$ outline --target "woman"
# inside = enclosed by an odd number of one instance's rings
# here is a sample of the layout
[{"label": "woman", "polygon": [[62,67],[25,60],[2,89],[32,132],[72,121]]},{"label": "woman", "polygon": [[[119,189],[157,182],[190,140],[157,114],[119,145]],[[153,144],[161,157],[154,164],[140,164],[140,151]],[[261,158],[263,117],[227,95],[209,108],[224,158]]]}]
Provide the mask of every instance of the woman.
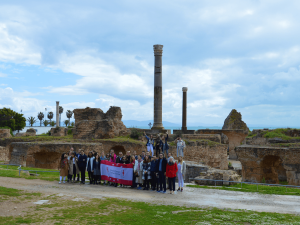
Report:
[{"label": "woman", "polygon": [[68,162],[68,155],[65,153],[63,153],[61,157],[59,169],[60,173],[60,179],[59,184],[61,184],[62,180],[63,177],[63,183],[65,183],[65,180],[68,175],[68,167],[69,169]]},{"label": "woman", "polygon": [[153,157],[153,152],[154,140],[152,135],[150,135],[150,138],[147,136],[145,132],[144,133],[144,134],[147,140],[147,145],[146,143],[147,149],[148,150],[146,151],[151,152],[151,153]]},{"label": "woman", "polygon": [[[109,161],[115,163],[116,163],[116,158],[117,158],[116,154],[115,154],[113,149],[110,150],[110,154]],[[109,182],[110,186],[115,186],[115,183],[111,182],[110,183]]]},{"label": "woman", "polygon": [[172,161],[174,160],[173,157],[170,157],[168,164],[167,162],[166,171],[166,177],[168,178],[169,184],[170,194],[173,194],[175,190],[175,184],[176,174],[178,170],[176,162]]},{"label": "woman", "polygon": [[[70,157],[68,161],[69,167],[69,175],[68,180],[72,182],[72,183],[75,182],[76,174],[79,174],[80,170],[79,172],[78,163],[78,159],[75,155],[75,152],[72,152]],[[72,179],[73,176],[73,181]]]},{"label": "woman", "polygon": [[93,152],[89,152],[88,154],[87,163],[86,171],[88,172],[89,180],[90,180],[90,184],[93,184],[94,182],[93,169],[93,165],[94,159]]},{"label": "woman", "polygon": [[143,167],[143,161],[140,155],[138,155],[138,159],[136,160],[135,161],[134,172],[136,176],[136,184],[139,184],[138,190],[142,189],[142,185],[143,181],[142,179]]},{"label": "woman", "polygon": [[143,174],[142,178],[144,182],[144,189],[142,190],[149,190],[149,182],[151,179],[151,164],[150,160],[148,156],[145,156],[145,158],[143,164]]},{"label": "woman", "polygon": [[[136,183],[136,178],[134,170],[133,173],[133,177],[132,184],[131,188],[135,188],[137,186]],[[133,166],[134,169],[136,158],[135,160],[135,155],[132,155],[130,159],[130,164],[134,165]]]},{"label": "woman", "polygon": [[108,154],[106,154],[106,160],[109,161],[110,159],[110,155]]},{"label": "woman", "polygon": [[93,171],[94,179],[94,184],[98,184],[98,180],[100,185],[101,183],[101,174],[100,172],[101,160],[98,154],[97,153],[93,163],[93,169],[94,173]]},{"label": "woman", "polygon": [[184,161],[183,160],[182,156],[179,156],[178,161],[178,166],[177,164],[178,170],[177,175],[179,188],[178,189],[177,191],[181,191],[182,193],[184,184],[184,179],[186,171],[186,165]]},{"label": "woman", "polygon": [[159,134],[156,139],[155,149],[156,151],[156,157],[158,157],[161,151],[161,142],[162,142],[159,136]]},{"label": "woman", "polygon": [[101,162],[102,160],[106,160],[106,158],[103,150],[102,149],[100,158]]},{"label": "woman", "polygon": [[168,132],[166,132],[166,137],[163,135],[162,135],[160,143],[160,149],[161,149],[163,154],[166,156],[168,155],[169,146],[168,143]]}]

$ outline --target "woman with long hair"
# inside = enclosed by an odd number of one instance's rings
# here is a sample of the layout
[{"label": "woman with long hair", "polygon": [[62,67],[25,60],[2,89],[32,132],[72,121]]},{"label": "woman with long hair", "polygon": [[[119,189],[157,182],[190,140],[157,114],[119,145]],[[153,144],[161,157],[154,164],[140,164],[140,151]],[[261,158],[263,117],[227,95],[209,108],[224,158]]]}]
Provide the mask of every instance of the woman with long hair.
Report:
[{"label": "woman with long hair", "polygon": [[176,162],[172,161],[174,160],[173,157],[170,157],[166,167],[166,177],[168,177],[169,184],[170,194],[173,194],[175,190],[175,184],[176,174],[178,170]]},{"label": "woman with long hair", "polygon": [[94,182],[93,169],[93,165],[94,159],[93,152],[89,152],[88,154],[87,161],[87,166],[86,170],[87,170],[90,182],[90,184],[93,184]]},{"label": "woman with long hair", "polygon": [[101,174],[100,172],[101,160],[98,154],[96,154],[93,164],[93,168],[94,172],[93,170],[94,180],[94,184],[98,184],[97,182],[99,181],[99,185],[100,183],[101,185]]},{"label": "woman with long hair", "polygon": [[144,189],[142,190],[149,190],[149,182],[151,179],[151,162],[149,156],[146,155],[143,163],[143,176],[142,178],[144,182]]},{"label": "woman with long hair", "polygon": [[[70,157],[68,161],[69,165],[69,175],[68,180],[72,182],[72,183],[75,182],[76,174],[78,174],[80,172],[78,166],[78,159],[75,154],[75,152],[72,152]],[[73,180],[72,178],[73,176]]]},{"label": "woman with long hair", "polygon": [[[137,186],[136,183],[136,178],[134,170],[133,171],[133,177],[132,184],[131,188],[135,188]],[[134,165],[133,166],[134,169],[136,158],[135,160],[135,155],[132,155],[130,159],[130,164]]]},{"label": "woman with long hair", "polygon": [[136,180],[136,184],[139,184],[138,190],[142,189],[142,185],[143,181],[142,179],[143,173],[143,161],[140,155],[138,155],[138,159],[136,161],[135,159],[134,173],[135,171]]},{"label": "woman with long hair", "polygon": [[59,184],[61,184],[63,178],[63,183],[65,183],[65,180],[68,175],[68,155],[65,153],[64,152],[61,156],[59,167],[60,175],[60,179]]},{"label": "woman with long hair", "polygon": [[184,184],[184,179],[186,171],[186,164],[183,160],[183,158],[184,157],[180,156],[178,158],[178,165],[177,163],[178,170],[177,174],[178,182],[178,186],[179,186],[177,191],[181,191],[182,193]]}]

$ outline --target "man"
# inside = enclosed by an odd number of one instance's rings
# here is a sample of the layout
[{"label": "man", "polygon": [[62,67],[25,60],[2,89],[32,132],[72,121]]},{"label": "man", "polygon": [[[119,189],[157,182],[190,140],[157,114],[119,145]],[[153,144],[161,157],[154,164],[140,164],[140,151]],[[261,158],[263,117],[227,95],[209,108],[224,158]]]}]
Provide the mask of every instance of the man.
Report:
[{"label": "man", "polygon": [[84,184],[85,184],[85,174],[87,162],[87,156],[85,155],[83,150],[80,150],[80,156],[78,158],[78,166],[81,173],[81,183]]},{"label": "man", "polygon": [[166,132],[166,137],[163,135],[162,135],[160,143],[160,149],[161,149],[163,154],[167,155],[168,153],[169,148],[168,141],[168,132]]},{"label": "man", "polygon": [[155,191],[156,187],[158,192],[157,178],[156,173],[157,173],[156,168],[157,161],[156,156],[153,156],[151,159],[151,166],[150,171],[152,180],[151,178],[151,190],[154,191]]},{"label": "man", "polygon": [[133,156],[134,154],[136,161],[138,158],[138,157],[135,150],[134,152],[133,150]]},{"label": "man", "polygon": [[124,163],[129,164],[130,162],[130,160],[131,156],[130,151],[127,151],[126,154],[126,162]]},{"label": "man", "polygon": [[119,152],[119,155],[116,160],[116,163],[124,163],[122,157],[123,159],[123,153],[121,152]]},{"label": "man", "polygon": [[150,152],[146,152],[146,157],[147,155],[150,160],[151,160],[152,156],[150,156]]},{"label": "man", "polygon": [[144,161],[145,155],[145,151],[142,151],[141,157]]},{"label": "man", "polygon": [[[77,176],[77,182],[79,182],[80,178],[80,173],[78,173]],[[75,153],[76,156],[79,160],[80,153],[80,149],[79,152],[77,154]]]},{"label": "man", "polygon": [[[160,187],[160,191],[156,191],[165,194],[166,192],[166,170],[167,160],[164,158],[162,153],[160,153],[159,158],[157,161],[156,168],[157,173],[158,177],[158,183]],[[163,186],[163,190],[162,188]]]}]

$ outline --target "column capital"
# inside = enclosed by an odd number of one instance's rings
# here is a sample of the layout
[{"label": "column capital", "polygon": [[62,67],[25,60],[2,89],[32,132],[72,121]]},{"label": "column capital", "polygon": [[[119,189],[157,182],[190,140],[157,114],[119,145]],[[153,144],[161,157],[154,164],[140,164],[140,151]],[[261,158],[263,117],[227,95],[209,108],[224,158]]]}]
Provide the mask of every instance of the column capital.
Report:
[{"label": "column capital", "polygon": [[162,56],[163,50],[163,45],[155,44],[157,45],[153,45],[154,53],[154,55],[158,55]]},{"label": "column capital", "polygon": [[183,92],[187,92],[188,91],[188,87],[183,87],[182,90]]}]

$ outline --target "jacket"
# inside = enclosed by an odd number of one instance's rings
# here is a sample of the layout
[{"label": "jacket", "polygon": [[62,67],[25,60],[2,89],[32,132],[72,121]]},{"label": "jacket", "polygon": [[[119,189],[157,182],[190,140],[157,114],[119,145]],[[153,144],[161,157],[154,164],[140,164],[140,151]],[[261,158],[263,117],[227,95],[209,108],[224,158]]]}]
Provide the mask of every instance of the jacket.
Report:
[{"label": "jacket", "polygon": [[99,168],[96,168],[96,162],[95,164],[96,160],[95,158],[93,161],[93,170],[98,169],[100,170],[101,166],[101,161],[99,157],[99,163],[100,161],[99,166]]},{"label": "jacket", "polygon": [[109,161],[112,162],[116,163],[116,157],[117,159],[116,154],[114,154],[113,160],[111,156],[110,155]]},{"label": "jacket", "polygon": [[80,155],[78,158],[78,167],[81,168],[86,168],[87,162],[87,157],[84,153],[84,155]]},{"label": "jacket", "polygon": [[116,163],[122,163],[123,164],[124,163],[122,158],[119,157],[119,155],[116,159]]},{"label": "jacket", "polygon": [[150,171],[152,172],[156,172],[156,168],[157,160],[152,160],[151,162],[151,166]]},{"label": "jacket", "polygon": [[169,146],[167,142],[168,140],[168,133],[166,137],[165,136],[165,141],[164,143],[161,139],[160,142],[160,147],[163,152],[169,149]]},{"label": "jacket", "polygon": [[[69,168],[69,175],[74,175],[73,166],[73,158],[71,158],[68,160]],[[77,162],[78,160],[77,156],[76,158],[75,156],[75,163],[76,173],[74,174],[78,174],[80,173]]]},{"label": "jacket", "polygon": [[159,168],[160,160],[162,160],[162,171],[160,172],[166,172],[166,170],[167,160],[165,158],[161,159],[159,158],[156,163],[156,172],[159,172]]},{"label": "jacket", "polygon": [[[138,160],[135,160],[134,171],[138,171]],[[140,164],[140,170],[143,170],[143,161],[141,161]]]},{"label": "jacket", "polygon": [[145,138],[146,136],[147,142],[146,146],[150,146],[152,144],[153,147],[154,145],[154,139],[151,140],[146,134]]},{"label": "jacket", "polygon": [[181,171],[177,171],[180,172],[181,172],[182,175],[185,176],[186,170],[186,164],[184,160],[181,164]]},{"label": "jacket", "polygon": [[[147,162],[149,163],[143,163],[143,174],[142,179],[145,180],[146,176],[148,180],[151,179],[151,174],[150,170],[151,166],[151,162]],[[146,174],[144,173],[147,172]]]},{"label": "jacket", "polygon": [[[87,159],[86,170],[88,171],[92,171],[93,170],[93,166],[94,156],[90,158],[89,156]],[[90,168],[88,168],[89,164],[90,162]]]},{"label": "jacket", "polygon": [[176,172],[177,174],[178,168],[176,162],[172,164],[168,163],[167,162],[166,171],[166,177],[167,177],[171,178],[176,177]]}]

